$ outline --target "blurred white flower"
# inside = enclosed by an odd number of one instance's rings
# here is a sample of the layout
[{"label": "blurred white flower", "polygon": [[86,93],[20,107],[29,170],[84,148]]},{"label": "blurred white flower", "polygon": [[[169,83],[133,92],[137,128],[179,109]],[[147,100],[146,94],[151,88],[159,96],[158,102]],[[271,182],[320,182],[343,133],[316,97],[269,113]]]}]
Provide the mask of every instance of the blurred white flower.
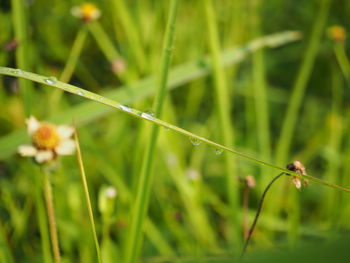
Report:
[{"label": "blurred white flower", "polygon": [[71,138],[74,132],[73,127],[65,125],[56,126],[48,123],[43,122],[39,122],[35,117],[31,116],[30,118],[26,120],[28,134],[32,137],[32,145],[22,145],[18,147],[18,151],[21,156],[29,157],[33,157],[37,163],[42,163],[49,162],[56,159],[60,155],[70,155],[74,153],[75,149],[75,142]]},{"label": "blurred white flower", "polygon": [[111,198],[115,198],[117,195],[117,190],[112,186],[110,186],[106,188],[105,191],[106,197]]},{"label": "blurred white flower", "polygon": [[101,13],[101,12],[94,4],[90,3],[84,3],[79,6],[74,6],[71,10],[72,15],[83,20],[86,23],[96,20],[100,17]]},{"label": "blurred white flower", "polygon": [[192,181],[198,181],[200,179],[201,175],[199,171],[193,168],[188,168],[190,169],[187,169],[185,173],[188,179]]}]

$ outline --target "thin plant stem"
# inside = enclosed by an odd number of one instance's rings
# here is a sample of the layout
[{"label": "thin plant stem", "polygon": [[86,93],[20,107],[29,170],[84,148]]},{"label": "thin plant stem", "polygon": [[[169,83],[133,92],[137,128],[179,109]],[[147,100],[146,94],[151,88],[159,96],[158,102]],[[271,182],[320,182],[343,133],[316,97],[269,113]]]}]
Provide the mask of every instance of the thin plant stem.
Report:
[{"label": "thin plant stem", "polygon": [[87,34],[87,31],[85,27],[81,27],[78,32],[72,46],[72,48],[67,61],[59,79],[63,82],[69,82],[76,66],[81,53],[84,46]]},{"label": "thin plant stem", "polygon": [[76,145],[77,153],[77,159],[79,164],[80,172],[81,177],[87,206],[90,222],[91,228],[93,235],[94,240],[99,263],[102,263],[102,259],[100,250],[100,246],[99,244],[95,226],[93,212],[91,204],[88,186],[86,178],[85,171],[80,148],[78,135],[76,127],[74,122],[73,127],[74,125],[74,136]]},{"label": "thin plant stem", "polygon": [[50,179],[51,174],[47,169],[43,168],[44,176],[44,192],[49,222],[50,233],[51,237],[51,241],[54,258],[54,262],[56,263],[60,263],[61,261],[59,245],[57,230],[57,228],[55,216],[53,199],[52,188],[51,184]]},{"label": "thin plant stem", "polygon": [[244,240],[247,240],[249,232],[248,223],[249,202],[249,198],[250,186],[249,188],[246,184],[243,191],[243,206],[242,211],[243,217],[243,234]]},{"label": "thin plant stem", "polygon": [[[234,132],[231,122],[231,104],[232,100],[230,94],[225,77],[220,56],[220,47],[218,31],[216,23],[216,17],[212,0],[206,0],[204,5],[205,9],[206,22],[208,28],[210,52],[211,54],[214,73],[215,85],[214,85],[216,96],[216,102],[219,120],[219,124],[221,136],[223,143],[231,147],[234,140],[233,136]],[[238,247],[240,240],[238,228],[239,228],[239,220],[238,213],[239,209],[238,186],[238,180],[235,174],[235,162],[226,151],[224,154],[226,178],[227,182],[227,193],[230,205],[230,222],[229,235],[228,239],[231,244],[231,247]]]},{"label": "thin plant stem", "polygon": [[[50,80],[50,77],[40,75],[24,71],[18,73],[16,69],[5,67],[0,67],[0,74],[18,77],[27,79],[49,86],[61,89],[67,92],[78,95],[87,99],[109,106],[132,116],[138,118],[148,121],[158,126],[161,126],[167,129],[181,134],[188,137],[193,138],[199,141],[219,149],[230,152],[238,157],[251,161],[257,164],[266,166],[277,170],[283,172],[298,176],[316,183],[350,193],[350,189],[338,185],[318,178],[310,175],[302,175],[298,173],[290,171],[277,165],[273,164],[238,151],[193,133],[155,117],[145,114],[141,111],[124,105],[114,100],[69,84],[58,81],[54,81]],[[0,140],[6,144],[6,141]],[[89,110],[88,107],[83,109]],[[85,115],[82,115],[83,118]]]},{"label": "thin plant stem", "polygon": [[[141,38],[136,26],[134,19],[132,18],[124,0],[115,0],[111,2],[113,6],[114,4],[114,9],[117,14],[113,17],[118,21],[119,19],[123,27],[131,49],[134,54],[134,56],[139,68],[142,72],[147,69],[146,56],[144,51],[143,51]],[[115,24],[120,24],[116,22]]]},{"label": "thin plant stem", "polygon": [[0,223],[0,261],[2,262],[11,263],[15,263],[15,261],[13,257],[12,252],[9,245],[8,241],[6,237],[5,230],[1,222]]},{"label": "thin plant stem", "polygon": [[[18,47],[16,49],[16,61],[17,67],[26,70],[30,70],[30,66],[28,57],[29,51],[28,53],[29,46],[27,29],[26,27],[29,23],[26,22],[27,17],[26,15],[27,13],[24,6],[25,2],[21,0],[12,0],[11,4],[12,6],[12,14],[14,29],[15,38],[18,43]],[[29,116],[31,112],[31,107],[33,99],[34,91],[32,83],[22,79],[19,82],[20,92],[22,96],[23,103],[25,115]]]},{"label": "thin plant stem", "polygon": [[[65,82],[69,82],[72,76],[77,65],[77,63],[81,53],[86,39],[87,33],[86,27],[81,27],[78,32],[72,46],[68,59],[62,72],[59,78],[60,81]],[[62,96],[62,91],[58,90],[55,92],[53,92],[51,101],[50,102],[50,107],[51,107],[56,110],[59,104],[59,102]]]},{"label": "thin plant stem", "polygon": [[296,125],[297,118],[308,81],[310,77],[313,66],[321,39],[322,34],[328,15],[331,0],[322,0],[320,3],[319,13],[315,23],[311,34],[310,41],[305,51],[305,56],[300,68],[298,75],[295,82],[285,118],[282,126],[282,130],[277,144],[276,155],[276,161],[279,166],[287,162],[287,158],[291,145],[292,140]]},{"label": "thin plant stem", "polygon": [[336,42],[334,45],[334,52],[339,65],[342,72],[350,88],[350,64],[349,60],[345,51],[344,43],[340,43]]},{"label": "thin plant stem", "polygon": [[[294,133],[297,126],[297,121],[307,85],[310,78],[313,67],[317,54],[328,15],[331,1],[329,0],[321,0],[318,14],[315,20],[308,45],[305,51],[305,55],[293,87],[293,90],[290,99],[285,117],[282,126],[280,135],[277,143],[277,147],[275,155],[277,165],[281,165],[286,164],[289,156],[293,140]],[[291,205],[290,209],[288,211],[288,221],[289,225],[288,232],[288,237],[291,245],[295,242],[299,235],[298,230],[295,226],[300,224],[300,207],[297,193],[292,193],[287,196]],[[281,198],[282,194],[282,189],[280,186],[274,194],[276,198]],[[272,212],[277,214],[281,208],[281,206],[274,207]]]},{"label": "thin plant stem", "polygon": [[37,180],[35,187],[35,199],[36,209],[38,220],[40,234],[41,238],[41,242],[43,257],[43,262],[47,263],[51,263],[52,261],[52,256],[50,250],[50,238],[47,223],[47,219],[45,213],[45,204],[43,199],[41,190],[42,188],[42,184],[41,180]]},{"label": "thin plant stem", "polygon": [[272,179],[272,180],[267,186],[264,191],[260,200],[256,214],[254,218],[254,220],[249,230],[248,235],[243,248],[241,255],[242,256],[244,255],[250,242],[251,238],[255,228],[260,215],[264,200],[268,191],[274,182],[283,175],[286,173],[282,172]]},{"label": "thin plant stem", "polygon": [[[159,132],[159,126],[153,126],[151,132],[149,141],[144,158],[138,185],[134,208],[133,211],[129,237],[127,241],[126,262],[129,263],[136,263],[142,241],[142,229],[148,206],[152,181],[152,166],[154,158],[153,159],[156,144]],[[165,36],[164,48],[163,53],[157,92],[153,108],[156,117],[160,117],[162,112],[163,104],[165,99],[167,82],[174,37],[175,33],[175,25],[179,1],[180,0],[172,0],[170,4],[170,11]]]}]

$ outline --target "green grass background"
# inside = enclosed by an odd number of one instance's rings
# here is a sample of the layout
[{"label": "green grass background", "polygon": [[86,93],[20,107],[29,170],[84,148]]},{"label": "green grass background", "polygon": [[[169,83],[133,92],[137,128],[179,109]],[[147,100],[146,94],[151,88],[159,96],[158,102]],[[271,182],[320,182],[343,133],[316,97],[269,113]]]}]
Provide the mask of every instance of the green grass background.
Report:
[{"label": "green grass background", "polygon": [[[176,21],[169,82],[171,89],[164,100],[162,119],[197,134],[282,167],[296,159],[301,160],[311,175],[350,188],[349,89],[349,72],[343,72],[335,53],[335,43],[327,37],[326,28],[337,23],[349,29],[350,5],[341,0],[304,1],[260,0],[238,1],[180,0]],[[6,76],[0,75],[0,255],[2,262],[50,262],[48,235],[46,214],[41,192],[41,174],[33,162],[16,155],[16,146],[30,139],[24,133],[26,116],[31,114],[42,120],[53,120],[56,124],[69,123],[75,118],[79,127],[80,141],[100,245],[104,262],[125,262],[132,219],[144,155],[150,136],[152,124],[53,88]],[[71,15],[70,9],[82,1],[0,0],[0,66],[17,68],[56,78],[96,93],[105,95],[142,111],[152,110],[161,66],[163,45],[171,1],[131,0],[94,1],[103,13],[98,21],[86,25]],[[154,154],[154,165],[148,210],[144,223],[140,262],[177,262],[193,260],[237,257],[243,244],[242,223],[242,178],[252,174],[256,179],[258,186],[251,191],[249,210],[251,220],[264,187],[278,172],[224,153],[217,155],[215,148],[205,144],[194,146],[188,138],[161,128]],[[303,241],[328,242],[350,231],[350,202],[349,194],[314,184],[298,192],[292,185],[289,177],[285,177],[275,184],[268,196],[253,239],[252,250],[294,246]],[[64,157],[53,181],[54,200],[63,262],[97,262],[76,156]],[[300,40],[252,51],[248,50],[246,44],[255,39],[287,30],[297,30],[303,35]],[[113,203],[113,214],[104,215],[98,208],[99,196],[103,188],[112,184],[119,194]],[[237,62],[223,66],[225,59],[231,57],[224,52],[238,46],[247,54]],[[126,67],[122,74],[115,74],[111,69],[111,62],[122,59]],[[19,43],[14,51],[6,48],[13,39]],[[188,175],[199,174],[199,180],[191,180]],[[347,40],[344,45],[345,53],[350,49]]]}]

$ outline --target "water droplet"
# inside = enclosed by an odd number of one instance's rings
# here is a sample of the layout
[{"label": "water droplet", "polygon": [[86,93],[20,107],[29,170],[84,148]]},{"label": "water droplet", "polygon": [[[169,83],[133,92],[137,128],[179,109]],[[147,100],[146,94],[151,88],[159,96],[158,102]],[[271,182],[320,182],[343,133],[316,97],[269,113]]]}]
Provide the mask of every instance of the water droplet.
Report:
[{"label": "water droplet", "polygon": [[119,108],[124,111],[128,112],[132,112],[132,109],[129,107],[125,105],[119,105]]},{"label": "water droplet", "polygon": [[85,95],[84,94],[84,92],[83,91],[79,91],[77,94],[81,96]]},{"label": "water droplet", "polygon": [[223,149],[219,148],[216,148],[215,151],[216,156],[217,155],[221,155],[223,153]]},{"label": "water droplet", "polygon": [[105,99],[102,97],[100,97],[99,100],[102,101]]},{"label": "water droplet", "polygon": [[201,142],[198,138],[192,137],[190,137],[190,140],[193,145],[197,146],[201,144]]},{"label": "water droplet", "polygon": [[20,69],[16,69],[14,72],[17,74],[22,75],[24,72]]},{"label": "water droplet", "polygon": [[54,77],[48,77],[50,78],[46,78],[44,81],[49,84],[55,84],[57,81],[58,80]]},{"label": "water droplet", "polygon": [[154,113],[151,111],[149,110],[141,113],[141,117],[149,120],[154,120]]},{"label": "water droplet", "polygon": [[170,131],[170,128],[169,127],[165,127],[165,131]]}]

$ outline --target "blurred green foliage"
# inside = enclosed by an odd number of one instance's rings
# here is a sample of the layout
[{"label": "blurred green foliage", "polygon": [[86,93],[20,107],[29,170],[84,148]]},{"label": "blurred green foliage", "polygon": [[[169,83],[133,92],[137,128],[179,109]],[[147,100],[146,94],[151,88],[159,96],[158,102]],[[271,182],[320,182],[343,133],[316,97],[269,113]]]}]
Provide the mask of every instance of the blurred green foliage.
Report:
[{"label": "blurred green foliage", "polygon": [[[22,43],[16,40],[14,2],[18,2],[23,9],[27,48],[22,56],[28,71],[59,78],[67,65],[74,68],[67,82],[97,93],[120,92],[120,102],[127,103],[140,110],[149,110],[153,102],[154,84],[143,80],[158,74],[169,1],[123,0],[93,1],[102,10],[100,19],[87,25],[71,15],[71,9],[82,1],[0,0],[0,66],[19,68],[18,48]],[[144,229],[145,239],[142,252],[142,262],[191,262],[186,259],[210,258],[209,262],[226,262],[220,258],[238,258],[228,241],[230,221],[225,166],[222,155],[216,155],[215,150],[205,145],[193,146],[188,138],[162,130],[158,141],[150,206]],[[261,64],[257,64],[253,54],[239,63],[223,69],[230,92],[230,109],[235,137],[233,149],[265,159],[258,140],[262,132],[258,126],[259,114],[255,86],[263,85],[261,81],[256,82],[256,70],[261,74],[265,86],[269,117],[268,122],[270,161],[275,162],[275,151],[294,83],[306,51],[321,1],[280,0],[264,1],[257,0],[241,1],[215,0],[214,9],[222,52],[262,36],[287,30],[299,30],[303,35],[303,40],[276,48],[266,48],[262,50]],[[69,116],[75,116],[79,126],[80,140],[104,262],[123,262],[133,202],[150,125],[110,110],[96,118],[93,103],[87,103],[81,98],[33,83],[30,113],[42,120],[53,120],[59,124]],[[350,188],[349,90],[350,83],[335,54],[336,43],[327,36],[327,26],[338,24],[349,30],[350,5],[344,0],[331,1],[329,13],[299,112],[288,159],[302,161],[310,174]],[[293,245],[288,235],[294,214],[300,215],[295,235],[297,244],[308,241],[328,243],[350,231],[350,198],[347,194],[313,184],[299,192],[293,188],[290,178],[286,177],[273,185],[282,195],[269,194],[254,236],[251,251],[262,249],[284,250],[286,244]],[[39,229],[41,196],[40,187],[41,173],[33,161],[2,153],[0,163],[0,262],[43,262],[42,233]],[[63,262],[96,262],[96,258],[76,157],[70,156],[63,159],[53,180],[54,198]],[[182,80],[168,95],[162,119],[215,141],[222,142],[218,124],[217,101],[214,94],[214,74]],[[196,62],[209,54],[209,40],[202,0],[181,0],[179,9],[171,69],[188,61]],[[11,138],[19,144],[24,139],[15,137],[26,127],[22,85],[14,78],[0,76],[0,139]],[[333,260],[346,257],[346,241],[329,247],[305,248],[291,254],[248,256],[246,262],[326,260],[328,255]],[[271,169],[264,169],[253,163],[230,157],[236,164],[235,181],[253,174],[258,186],[250,191],[249,212],[250,223],[265,183],[277,173]],[[118,191],[113,212],[107,218],[98,209],[98,197],[106,186],[114,186]],[[81,32],[87,33],[80,49],[72,47]],[[345,56],[349,51],[349,39],[342,44]],[[241,199],[244,185],[240,182],[236,192]],[[236,214],[242,219],[242,205]],[[141,95],[143,87],[147,87],[147,95]],[[290,195],[297,195],[298,199],[290,199]],[[243,236],[241,229],[237,235]]]}]

